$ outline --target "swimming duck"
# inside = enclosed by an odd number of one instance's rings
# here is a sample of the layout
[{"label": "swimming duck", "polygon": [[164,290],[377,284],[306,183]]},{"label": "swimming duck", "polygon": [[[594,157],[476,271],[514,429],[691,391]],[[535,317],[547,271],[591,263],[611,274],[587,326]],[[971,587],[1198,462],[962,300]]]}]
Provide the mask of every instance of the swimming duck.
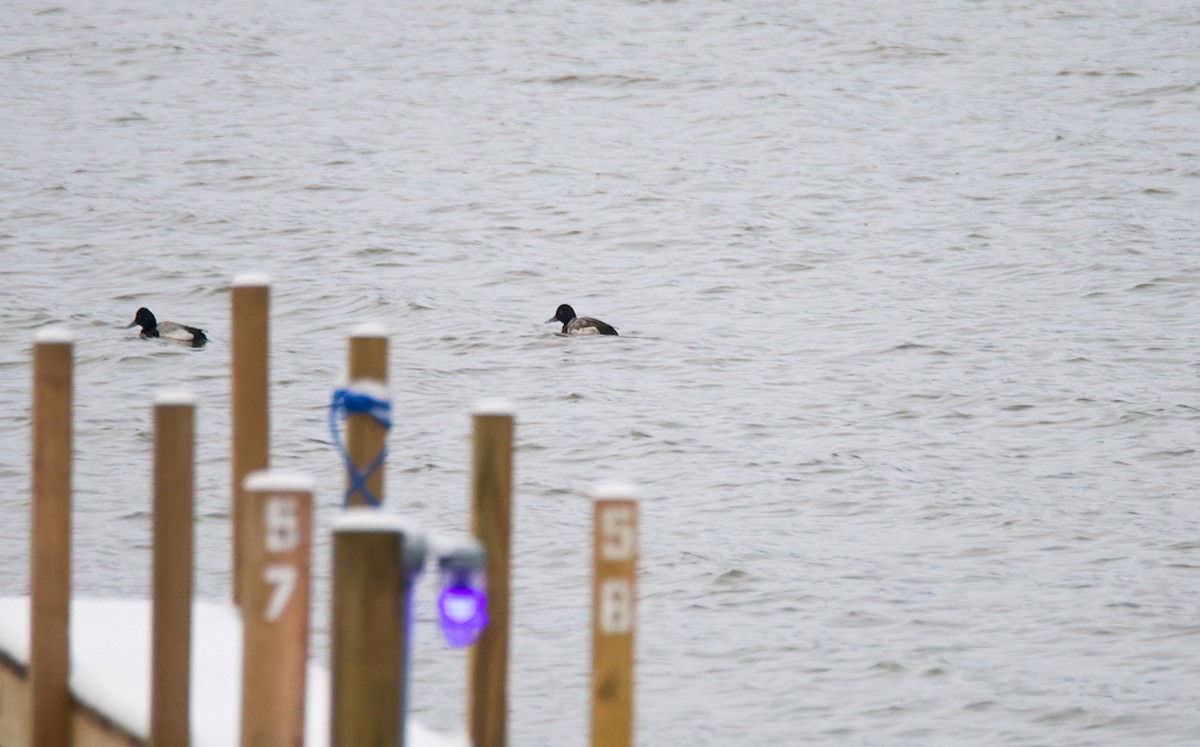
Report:
[{"label": "swimming duck", "polygon": [[571,306],[567,304],[562,304],[558,308],[554,317],[544,323],[562,322],[562,333],[572,335],[600,334],[609,335],[618,335],[617,330],[609,324],[591,317],[578,317]]},{"label": "swimming duck", "polygon": [[141,336],[148,338],[159,338],[185,342],[195,347],[200,347],[207,343],[208,339],[204,331],[198,328],[169,321],[159,322],[151,311],[143,307],[137,310],[134,321],[129,324],[126,328],[141,326]]}]

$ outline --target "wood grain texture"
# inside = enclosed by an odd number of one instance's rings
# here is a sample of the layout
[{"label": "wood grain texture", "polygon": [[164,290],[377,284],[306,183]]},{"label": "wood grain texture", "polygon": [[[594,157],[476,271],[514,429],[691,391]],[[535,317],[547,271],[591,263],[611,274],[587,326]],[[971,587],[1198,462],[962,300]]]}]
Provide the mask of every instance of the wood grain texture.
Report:
[{"label": "wood grain texture", "polygon": [[[351,382],[364,380],[377,382],[383,386],[387,386],[388,368],[388,341],[386,337],[368,336],[351,337],[349,347],[348,374]],[[378,455],[384,446],[388,430],[366,414],[352,414],[347,417],[345,442],[348,456],[359,472],[363,472]],[[382,504],[384,500],[384,477],[386,464],[381,464],[366,480],[366,489]],[[350,496],[348,506],[358,506],[367,505],[365,499],[358,491]]]},{"label": "wood grain texture", "polygon": [[468,731],[475,747],[505,747],[507,743],[507,708],[510,596],[512,461],[514,418],[506,414],[476,414],[473,419],[472,533],[483,545],[486,555],[488,624],[471,650],[468,659]]},{"label": "wood grain texture", "polygon": [[609,499],[595,501],[593,524],[592,653],[590,744],[594,747],[631,747],[633,740],[634,640],[636,617],[637,508],[636,501],[624,499]]},{"label": "wood grain texture", "polygon": [[153,514],[151,677],[150,741],[156,745],[187,745],[190,739],[189,700],[193,545],[194,467],[194,406],[156,404],[154,416],[155,424]]},{"label": "wood grain texture", "polygon": [[37,342],[34,351],[31,535],[32,544],[30,592],[31,600],[31,648],[29,672],[31,691],[31,744],[37,747],[59,747],[70,744],[71,702],[68,687],[69,663],[69,606],[71,575],[71,513],[73,345],[63,342]]},{"label": "wood grain texture", "polygon": [[403,745],[404,659],[406,652],[404,616],[408,592],[408,581],[403,569],[403,535],[395,531],[335,531],[333,539],[333,568],[331,654],[332,696],[331,743],[332,747],[356,747],[368,745]]},{"label": "wood grain texture", "polygon": [[304,711],[308,648],[313,499],[311,493],[247,490],[243,495],[246,523],[243,529],[242,577],[243,660],[242,677],[241,744],[245,747],[300,747],[304,742]]},{"label": "wood grain texture", "polygon": [[246,475],[267,468],[269,463],[269,287],[265,285],[236,285],[231,292],[231,448],[232,592],[235,605],[240,602],[240,537],[243,485]]}]

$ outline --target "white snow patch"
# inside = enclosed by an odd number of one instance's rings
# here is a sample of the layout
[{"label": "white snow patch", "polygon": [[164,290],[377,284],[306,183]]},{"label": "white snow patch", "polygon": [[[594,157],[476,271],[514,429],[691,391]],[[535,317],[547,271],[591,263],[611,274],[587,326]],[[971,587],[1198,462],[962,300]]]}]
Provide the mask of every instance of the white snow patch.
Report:
[{"label": "white snow patch", "polygon": [[35,334],[35,342],[47,344],[71,344],[74,340],[74,334],[68,328],[61,326],[50,326],[38,330]]},{"label": "white snow patch", "polygon": [[270,278],[264,273],[245,273],[235,276],[233,283],[233,287],[268,287],[270,284]]},{"label": "white snow patch", "polygon": [[275,493],[290,493],[313,492],[315,482],[311,477],[302,473],[288,472],[268,469],[255,471],[247,475],[243,483],[245,491]]},{"label": "white snow patch", "polygon": [[491,400],[484,400],[477,403],[472,410],[473,415],[488,416],[504,416],[513,417],[515,414],[515,408],[512,403],[501,399],[495,399]]},{"label": "white snow patch", "polygon": [[592,491],[592,496],[598,500],[608,500],[625,499],[636,500],[640,497],[640,493],[637,487],[630,483],[615,481],[607,481],[598,484]]},{"label": "white snow patch", "polygon": [[[149,731],[149,707],[151,606],[147,599],[74,599],[71,603],[71,663],[70,686],[76,696],[136,736],[146,739]],[[191,683],[190,717],[194,747],[226,747],[239,743],[241,695],[242,628],[240,614],[231,604],[210,602],[194,602],[192,620]],[[310,661],[307,672],[305,747],[328,747],[330,734],[330,676],[326,668]],[[24,666],[29,661],[29,597],[0,597],[0,649]],[[406,741],[412,747],[471,747],[465,735],[441,735],[410,719],[407,724]]]},{"label": "white snow patch", "polygon": [[352,330],[351,336],[357,338],[383,338],[389,336],[385,326],[379,323],[361,323]]},{"label": "white snow patch", "polygon": [[157,405],[170,406],[194,406],[197,400],[195,395],[191,391],[180,389],[164,390],[157,393],[154,402]]}]

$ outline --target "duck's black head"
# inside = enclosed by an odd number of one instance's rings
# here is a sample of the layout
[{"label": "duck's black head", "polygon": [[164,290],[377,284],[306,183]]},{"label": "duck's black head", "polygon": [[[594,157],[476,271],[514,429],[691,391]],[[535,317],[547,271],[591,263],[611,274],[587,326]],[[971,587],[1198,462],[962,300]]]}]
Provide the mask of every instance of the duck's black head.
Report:
[{"label": "duck's black head", "polygon": [[576,314],[573,308],[567,304],[562,304],[557,309],[555,316],[545,322],[548,323],[557,321],[565,325],[573,319],[576,318]]},{"label": "duck's black head", "polygon": [[155,334],[157,326],[157,322],[156,318],[152,312],[143,306],[137,310],[134,321],[129,324],[126,328],[130,328],[136,326],[141,326],[143,334],[151,336]]}]

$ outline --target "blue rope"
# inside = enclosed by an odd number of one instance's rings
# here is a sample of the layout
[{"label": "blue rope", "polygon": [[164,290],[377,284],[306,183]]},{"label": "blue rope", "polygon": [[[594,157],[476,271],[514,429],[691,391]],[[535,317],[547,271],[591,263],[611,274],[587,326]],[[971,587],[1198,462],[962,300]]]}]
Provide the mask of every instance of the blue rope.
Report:
[{"label": "blue rope", "polygon": [[391,404],[388,399],[378,399],[367,393],[342,387],[334,390],[329,409],[329,422],[332,439],[346,467],[349,479],[348,484],[343,500],[343,506],[347,506],[353,494],[357,492],[362,496],[367,505],[378,508],[381,504],[380,499],[373,495],[366,485],[366,480],[385,460],[387,452],[386,436],[377,456],[361,473],[346,451],[338,427],[338,422],[353,414],[366,415],[389,431],[391,424],[390,416]]}]

